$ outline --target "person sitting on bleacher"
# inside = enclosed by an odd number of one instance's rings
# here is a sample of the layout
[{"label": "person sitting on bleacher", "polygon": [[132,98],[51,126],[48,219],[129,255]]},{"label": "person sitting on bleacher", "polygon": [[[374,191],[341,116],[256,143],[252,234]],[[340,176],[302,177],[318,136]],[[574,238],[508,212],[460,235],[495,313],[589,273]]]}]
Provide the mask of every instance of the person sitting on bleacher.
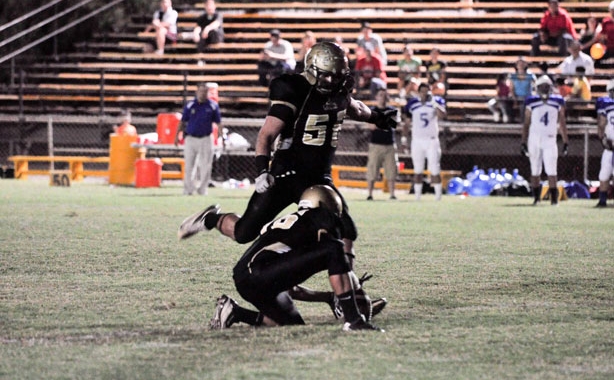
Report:
[{"label": "person sitting on bleacher", "polygon": [[315,33],[311,31],[306,31],[302,38],[301,44],[301,48],[297,54],[295,72],[300,73],[304,71],[304,61],[305,57],[310,49],[317,43],[317,39]]},{"label": "person sitting on bleacher", "polygon": [[445,97],[447,92],[448,85],[447,84],[447,76],[446,71],[447,63],[439,59],[440,53],[439,48],[435,47],[431,49],[430,56],[430,60],[423,63],[426,69],[426,71],[428,84],[430,85],[433,94],[438,96]]},{"label": "person sitting on bleacher", "polygon": [[154,13],[151,24],[148,25],[144,32],[147,33],[155,30],[156,34],[156,49],[154,53],[158,55],[163,55],[166,42],[175,43],[177,39],[177,24],[178,12],[172,8],[172,0],[160,0],[160,9],[155,12]]},{"label": "person sitting on bleacher", "polygon": [[[224,34],[223,27],[223,17],[220,13],[216,12],[215,0],[207,0],[205,4],[205,12],[196,21],[197,26],[195,28],[193,34],[193,39],[196,44],[197,42],[197,50],[200,54],[206,52],[208,46],[222,42]],[[198,62],[199,66],[204,65],[204,61],[200,60]]]},{"label": "person sitting on bleacher", "polygon": [[570,100],[578,100],[586,102],[590,101],[592,99],[591,86],[585,74],[585,68],[581,66],[577,66],[575,76],[569,97]]},{"label": "person sitting on bleacher", "polygon": [[413,50],[410,44],[407,44],[404,49],[402,58],[397,63],[399,70],[398,74],[399,78],[398,84],[399,94],[399,98],[404,99],[407,97],[413,97],[418,95],[418,87],[420,83],[420,68],[422,65],[422,60],[413,54]]},{"label": "person sitting on bleacher", "polygon": [[384,67],[387,65],[387,55],[383,40],[378,34],[374,33],[371,27],[369,22],[363,22],[361,25],[361,33],[357,39],[356,56],[356,60],[362,58],[365,54],[366,45],[369,44],[374,47],[374,54],[378,55]]},{"label": "person sitting on bleacher", "polygon": [[548,10],[545,11],[540,23],[540,28],[538,32],[534,34],[531,44],[532,45],[531,56],[537,56],[541,55],[540,45],[545,44],[558,47],[558,51],[559,55],[563,56],[567,55],[567,50],[570,42],[579,39],[572,20],[567,11],[559,6],[559,0],[550,0],[548,3]]},{"label": "person sitting on bleacher", "polygon": [[592,58],[588,55],[581,51],[581,45],[578,41],[574,41],[570,43],[569,50],[571,54],[563,60],[563,61],[558,67],[562,75],[576,75],[576,68],[583,67],[585,71],[585,75],[593,76],[595,72],[594,67],[594,62]]},{"label": "person sitting on bleacher", "polygon": [[268,86],[271,80],[279,76],[284,73],[293,72],[297,63],[294,58],[294,51],[290,42],[281,38],[279,29],[273,29],[270,33],[270,40],[265,45],[260,57],[258,64],[259,84],[262,86]]},{"label": "person sitting on bleacher", "polygon": [[364,51],[365,51],[365,55],[357,60],[355,68],[357,76],[357,89],[369,89],[371,99],[374,99],[378,91],[387,87],[386,82],[387,76],[382,63],[378,55],[376,55],[374,47],[370,44],[366,44]]},{"label": "person sitting on bleacher", "polygon": [[609,10],[610,16],[603,19],[601,24],[602,28],[600,32],[595,35],[593,39],[586,43],[582,45],[582,49],[590,49],[592,45],[598,42],[603,44],[605,48],[605,51],[601,57],[595,58],[598,64],[607,59],[614,57],[614,0],[609,5]]},{"label": "person sitting on bleacher", "polygon": [[[525,99],[533,93],[534,89],[533,87],[536,80],[536,76],[528,71],[528,65],[523,57],[519,57],[515,65],[515,73],[510,75],[510,87],[514,108],[519,111],[519,120],[524,122],[525,104]],[[510,121],[515,120],[514,115],[510,115]]]}]

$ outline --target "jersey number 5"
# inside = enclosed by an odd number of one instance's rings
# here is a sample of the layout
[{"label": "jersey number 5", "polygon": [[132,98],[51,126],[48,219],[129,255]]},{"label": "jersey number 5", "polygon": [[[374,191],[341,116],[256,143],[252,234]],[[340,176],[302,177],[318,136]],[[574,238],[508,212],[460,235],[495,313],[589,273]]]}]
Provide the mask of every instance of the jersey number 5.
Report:
[{"label": "jersey number 5", "polygon": [[[302,141],[305,145],[316,146],[320,146],[324,145],[326,139],[326,135],[329,123],[329,114],[316,115],[310,114],[307,119],[305,126],[305,132]],[[341,111],[337,114],[336,123],[332,126],[331,145],[333,147],[337,147],[338,137],[342,122],[345,115],[345,111]]]}]

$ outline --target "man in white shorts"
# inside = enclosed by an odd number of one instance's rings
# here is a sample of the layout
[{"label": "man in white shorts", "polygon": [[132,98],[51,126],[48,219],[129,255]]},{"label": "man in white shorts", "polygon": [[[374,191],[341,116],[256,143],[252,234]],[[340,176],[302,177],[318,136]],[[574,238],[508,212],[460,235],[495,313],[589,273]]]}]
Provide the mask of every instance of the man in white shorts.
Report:
[{"label": "man in white shorts", "polygon": [[[413,186],[416,200],[420,200],[423,187],[423,175],[426,160],[431,178],[431,184],[435,191],[435,200],[440,200],[442,195],[441,172],[440,164],[441,154],[438,120],[444,118],[446,114],[446,104],[444,99],[438,96],[433,96],[430,91],[430,86],[423,82],[418,89],[418,97],[410,98],[403,109],[403,116],[411,119],[411,154],[415,176]],[[407,149],[407,138],[409,130],[407,120],[403,124],[403,131],[401,142],[403,149]]]},{"label": "man in white shorts", "polygon": [[601,165],[599,175],[600,186],[599,189],[599,201],[596,207],[606,207],[606,202],[610,185],[609,183],[611,178],[614,173],[614,154],[613,156],[614,144],[614,79],[609,81],[606,87],[609,96],[601,97],[597,99],[596,108],[598,116],[598,136],[604,148],[602,155]]},{"label": "man in white shorts", "polygon": [[568,146],[568,138],[565,113],[565,101],[560,95],[552,94],[553,83],[547,75],[543,75],[536,81],[537,95],[530,95],[525,102],[526,106],[525,117],[522,132],[521,154],[530,157],[531,175],[531,185],[534,196],[534,205],[538,204],[541,198],[541,190],[540,179],[543,169],[545,170],[548,180],[551,205],[558,205],[557,170],[558,153],[557,140],[557,129],[560,129],[563,141],[563,155],[567,156]]}]

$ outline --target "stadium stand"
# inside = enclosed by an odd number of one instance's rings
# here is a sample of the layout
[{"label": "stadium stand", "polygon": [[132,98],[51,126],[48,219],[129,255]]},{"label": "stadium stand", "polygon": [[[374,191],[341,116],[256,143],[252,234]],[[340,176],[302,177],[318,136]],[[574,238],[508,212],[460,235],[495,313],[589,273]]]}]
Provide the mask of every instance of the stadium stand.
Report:
[{"label": "stadium stand", "polygon": [[[231,117],[262,117],[267,107],[267,89],[258,85],[255,64],[259,50],[273,28],[281,29],[298,50],[300,39],[305,30],[313,30],[321,41],[339,35],[353,45],[360,21],[368,20],[385,42],[390,55],[387,70],[389,82],[397,83],[397,62],[406,43],[411,43],[417,56],[425,60],[435,43],[442,51],[442,59],[448,62],[449,83],[448,100],[449,120],[491,120],[486,101],[493,96],[494,81],[498,73],[511,71],[512,63],[521,55],[528,55],[531,35],[536,30],[544,8],[543,2],[376,2],[360,3],[346,2],[304,2],[220,3],[217,8],[224,13],[225,42],[217,45],[207,54],[195,53],[195,45],[190,39],[182,39],[167,48],[164,57],[143,53],[142,48],[153,36],[142,31],[149,18],[148,14],[136,16],[125,32],[100,35],[90,41],[79,43],[77,52],[62,56],[60,62],[48,61],[25,67],[25,79],[15,74],[15,83],[24,80],[22,106],[33,112],[60,110],[96,114],[102,103],[108,113],[127,107],[152,115],[162,112],[176,111],[193,92],[197,83],[203,81],[216,81],[219,85],[220,103],[224,114]],[[578,26],[589,16],[604,17],[608,2],[564,2]],[[200,2],[193,6],[181,9],[178,25],[180,34],[192,30],[203,6]],[[604,95],[606,81],[614,74],[614,70],[606,65],[597,69],[592,82],[595,97]],[[0,112],[15,112],[19,106],[19,93],[0,94]],[[536,72],[538,64],[544,63],[553,68],[562,60],[552,51],[541,57],[527,57]],[[207,62],[203,68],[196,64],[200,58]],[[396,86],[389,86],[394,97]]]},{"label": "stadium stand", "polygon": [[[218,3],[218,10],[224,13],[225,40],[206,54],[196,53],[196,45],[188,38],[180,38],[175,44],[167,46],[164,56],[143,53],[143,47],[153,36],[142,32],[150,17],[148,13],[131,17],[124,32],[109,32],[76,44],[76,51],[59,55],[58,59],[42,57],[36,64],[18,68],[4,67],[13,72],[9,91],[0,94],[0,114],[24,113],[31,119],[48,114],[77,115],[110,120],[123,109],[130,109],[134,117],[149,121],[160,113],[177,112],[193,94],[198,82],[217,82],[220,104],[227,126],[254,141],[257,129],[249,120],[262,120],[268,107],[267,88],[257,85],[256,58],[271,29],[279,28],[298,51],[304,30],[313,30],[320,41],[340,36],[352,47],[357,36],[360,22],[368,20],[375,31],[384,39],[388,52],[388,77],[390,92],[396,98],[397,62],[406,43],[411,43],[416,55],[426,61],[433,45],[441,48],[441,58],[448,63],[448,117],[442,129],[442,145],[446,150],[444,167],[467,171],[477,159],[487,163],[486,157],[504,155],[508,167],[521,167],[525,164],[517,156],[518,125],[495,125],[486,103],[493,95],[497,73],[512,73],[514,63],[521,54],[530,62],[533,72],[539,73],[542,63],[553,69],[564,58],[545,48],[541,57],[529,57],[531,36],[537,28],[545,7],[544,2],[467,1],[375,2],[323,1],[314,2],[286,2]],[[346,122],[349,131],[344,146],[337,154],[336,165],[361,166],[366,162],[359,127]],[[105,123],[93,122],[84,135],[92,138],[77,148],[72,141],[64,147],[66,154],[105,154]],[[585,139],[589,145],[588,152],[599,150],[597,141],[585,138],[586,127],[595,124],[594,105],[588,102],[579,108],[579,118],[569,121],[581,128],[575,130],[575,152],[581,152]],[[605,17],[608,2],[564,2],[563,6],[570,12],[578,29],[589,16]],[[179,8],[179,34],[191,32],[202,9],[202,2]],[[594,99],[605,94],[605,83],[614,76],[612,61],[596,68],[596,74],[591,80]],[[251,175],[249,160],[238,156],[222,156],[219,170],[226,172],[228,167],[241,167],[244,172],[234,173],[238,179]],[[24,155],[15,146],[22,144],[20,134],[16,132],[10,136],[9,150],[12,155]],[[576,167],[582,167],[582,157],[577,155],[578,165],[571,163],[564,168],[562,177],[577,178]],[[45,123],[38,121],[25,131],[40,140]],[[155,126],[143,122],[136,127],[141,131]],[[25,154],[41,154],[44,148],[40,146]],[[598,158],[589,156],[591,169]],[[207,62],[203,67],[196,64],[201,58]],[[401,160],[408,161],[408,157],[400,155]]]}]

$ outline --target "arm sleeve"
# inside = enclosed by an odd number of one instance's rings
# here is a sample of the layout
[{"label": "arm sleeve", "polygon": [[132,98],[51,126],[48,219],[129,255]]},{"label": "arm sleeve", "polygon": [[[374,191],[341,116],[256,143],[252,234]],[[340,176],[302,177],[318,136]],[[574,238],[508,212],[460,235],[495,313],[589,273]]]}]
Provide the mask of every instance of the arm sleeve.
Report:
[{"label": "arm sleeve", "polygon": [[271,106],[269,110],[268,115],[276,117],[283,121],[287,125],[293,125],[296,112],[298,112],[298,108],[296,104],[296,96],[289,83],[285,81],[283,76],[272,80],[270,87],[270,93],[269,97],[271,102]]}]

